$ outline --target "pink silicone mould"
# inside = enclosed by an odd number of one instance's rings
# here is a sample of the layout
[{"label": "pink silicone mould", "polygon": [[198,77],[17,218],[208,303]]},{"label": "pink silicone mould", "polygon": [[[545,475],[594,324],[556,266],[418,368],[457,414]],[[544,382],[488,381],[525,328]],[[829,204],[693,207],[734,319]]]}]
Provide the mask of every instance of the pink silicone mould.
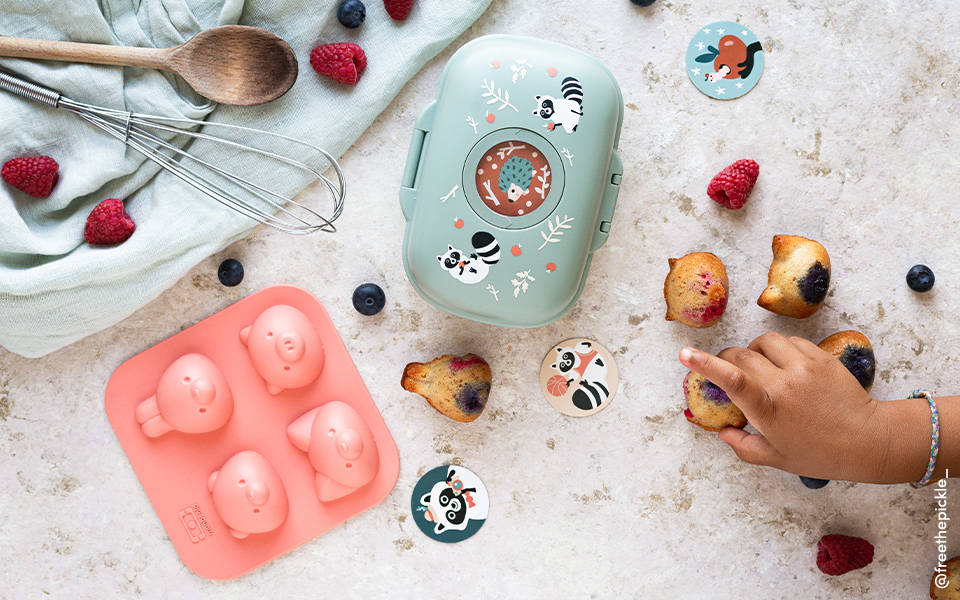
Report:
[{"label": "pink silicone mould", "polygon": [[232,416],[234,404],[232,391],[226,378],[216,364],[201,354],[191,353],[183,356],[172,363],[162,376],[154,394],[136,407],[136,416],[144,434],[150,437],[157,437],[173,430],[193,434],[213,431],[223,426]]},{"label": "pink silicone mould", "polygon": [[[380,503],[392,491],[400,471],[397,446],[327,313],[313,295],[292,286],[275,286],[251,295],[124,362],[112,375],[104,395],[107,415],[168,536],[187,567],[203,577],[220,580],[236,578]],[[199,427],[192,411],[209,418],[230,395],[233,405],[217,428]],[[271,368],[276,367],[301,379],[277,379]],[[269,350],[263,363],[254,354],[261,345]],[[282,389],[281,401],[268,386]],[[261,325],[267,328],[262,338],[257,337]],[[246,329],[247,346],[239,333]],[[266,333],[275,334],[268,344]]]},{"label": "pink silicone mould", "polygon": [[227,525],[235,538],[242,539],[253,533],[264,533],[276,529],[286,519],[288,512],[288,499],[285,488],[277,472],[263,456],[253,451],[242,451],[231,457],[223,467],[209,476],[208,485],[218,514]]},{"label": "pink silicone mould", "polygon": [[267,391],[274,396],[286,389],[300,388],[313,382],[320,374],[324,365],[324,349],[317,331],[303,313],[291,306],[281,305],[269,308],[259,315],[253,325],[240,330],[241,341],[248,346],[250,357],[257,370],[267,383]]},{"label": "pink silicone mould", "polygon": [[293,444],[307,453],[311,464],[317,472],[315,482],[317,495],[321,501],[328,502],[344,497],[370,482],[377,473],[379,462],[376,442],[372,433],[358,413],[347,404],[337,401],[332,401],[303,415],[288,427],[287,434]]}]

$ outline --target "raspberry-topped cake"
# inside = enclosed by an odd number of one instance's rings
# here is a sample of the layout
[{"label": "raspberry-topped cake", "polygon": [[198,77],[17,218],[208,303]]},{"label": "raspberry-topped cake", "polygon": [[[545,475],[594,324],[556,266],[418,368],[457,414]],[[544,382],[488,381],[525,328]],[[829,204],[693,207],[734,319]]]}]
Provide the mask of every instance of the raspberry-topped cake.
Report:
[{"label": "raspberry-topped cake", "polygon": [[728,289],[729,285],[726,270],[722,262],[713,253],[697,252],[686,255],[679,259],[669,259],[670,270],[664,284],[664,295],[667,305],[666,321],[677,321],[695,328],[706,328],[715,325],[721,318],[727,305]]}]

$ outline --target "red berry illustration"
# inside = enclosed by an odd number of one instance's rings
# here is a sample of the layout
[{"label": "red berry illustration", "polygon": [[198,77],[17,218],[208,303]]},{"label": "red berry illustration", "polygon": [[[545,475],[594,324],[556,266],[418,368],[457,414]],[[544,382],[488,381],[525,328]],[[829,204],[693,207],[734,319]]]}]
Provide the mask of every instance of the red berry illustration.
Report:
[{"label": "red berry illustration", "polygon": [[546,265],[546,268],[547,272],[554,272],[556,269],[556,264],[551,262]]},{"label": "red berry illustration", "polygon": [[501,63],[498,61],[495,60],[491,62],[491,64],[492,68],[497,69],[500,67]]},{"label": "red berry illustration", "polygon": [[495,115],[491,113],[488,112],[486,117],[486,121],[489,123],[493,123],[495,120]]},{"label": "red berry illustration", "polygon": [[463,227],[464,226],[464,222],[463,220],[458,218],[458,219],[455,220],[455,227],[459,229]]},{"label": "red berry illustration", "polygon": [[554,77],[558,74],[556,69],[551,67],[552,68],[548,68],[547,73],[549,77]]},{"label": "red berry illustration", "polygon": [[512,247],[511,252],[514,256],[520,256],[522,252],[520,245],[516,245]]}]

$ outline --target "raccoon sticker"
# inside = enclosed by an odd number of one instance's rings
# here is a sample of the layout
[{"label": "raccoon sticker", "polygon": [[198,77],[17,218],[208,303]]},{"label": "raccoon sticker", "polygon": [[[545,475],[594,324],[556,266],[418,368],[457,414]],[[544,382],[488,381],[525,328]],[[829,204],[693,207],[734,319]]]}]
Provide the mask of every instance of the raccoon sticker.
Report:
[{"label": "raccoon sticker", "polygon": [[469,538],[481,528],[487,517],[489,506],[489,497],[483,483],[475,473],[458,465],[448,465],[432,469],[421,478],[414,487],[411,499],[411,508],[415,523],[422,532],[432,539],[446,543],[455,543]]},{"label": "raccoon sticker", "polygon": [[446,253],[437,256],[440,266],[456,279],[464,284],[475,284],[481,282],[488,274],[491,266],[497,264],[500,258],[500,247],[493,235],[487,232],[479,231],[471,237],[472,252],[466,253],[449,244]]},{"label": "raccoon sticker", "polygon": [[538,115],[549,123],[545,126],[552,132],[558,124],[567,133],[572,133],[576,131],[582,114],[583,90],[578,80],[572,77],[565,77],[561,83],[561,92],[562,98],[556,98],[546,95],[536,95],[537,108],[533,111],[533,115]]},{"label": "raccoon sticker", "polygon": [[615,394],[618,382],[618,372],[612,356],[604,347],[590,340],[584,339],[565,340],[552,348],[543,361],[541,369],[541,387],[547,400],[558,410],[570,416],[586,416],[594,414],[607,407]]}]

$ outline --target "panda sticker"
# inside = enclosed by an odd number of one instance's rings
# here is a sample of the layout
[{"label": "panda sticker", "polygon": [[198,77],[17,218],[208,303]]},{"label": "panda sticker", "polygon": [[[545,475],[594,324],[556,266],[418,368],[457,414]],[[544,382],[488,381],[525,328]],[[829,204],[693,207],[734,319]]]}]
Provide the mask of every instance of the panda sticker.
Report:
[{"label": "panda sticker", "polygon": [[469,538],[478,531],[485,521],[489,506],[489,499],[482,481],[472,472],[456,464],[435,468],[423,476],[414,488],[411,503],[414,520],[418,526],[428,537],[446,543],[454,543]]}]

